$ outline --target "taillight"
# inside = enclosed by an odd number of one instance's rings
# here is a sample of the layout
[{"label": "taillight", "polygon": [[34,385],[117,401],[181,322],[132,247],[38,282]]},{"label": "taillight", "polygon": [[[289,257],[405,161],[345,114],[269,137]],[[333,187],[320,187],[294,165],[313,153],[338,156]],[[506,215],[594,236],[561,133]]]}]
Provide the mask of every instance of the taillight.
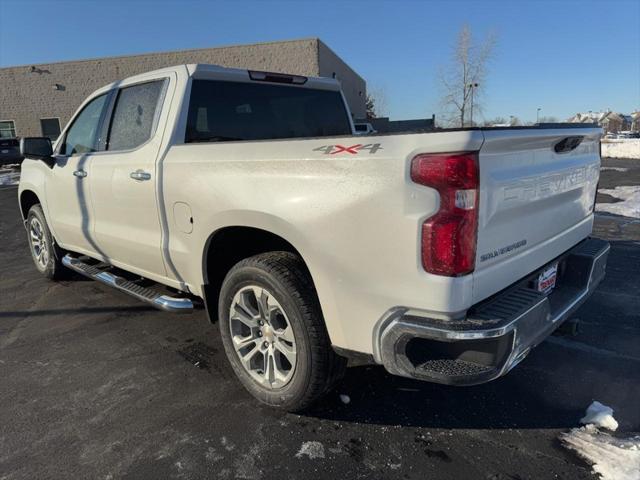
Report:
[{"label": "taillight", "polygon": [[448,276],[458,276],[470,273],[474,270],[478,221],[479,182],[478,159],[477,152],[464,152],[462,153],[422,154],[413,158],[411,166],[411,179],[415,182],[436,189],[440,195],[440,207],[437,213],[425,221],[422,226],[422,263],[425,270],[430,273]]}]

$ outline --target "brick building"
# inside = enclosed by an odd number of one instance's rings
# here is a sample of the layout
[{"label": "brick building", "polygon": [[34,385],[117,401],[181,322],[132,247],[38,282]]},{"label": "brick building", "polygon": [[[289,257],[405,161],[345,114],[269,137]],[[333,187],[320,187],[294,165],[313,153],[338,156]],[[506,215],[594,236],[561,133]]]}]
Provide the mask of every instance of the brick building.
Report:
[{"label": "brick building", "polygon": [[168,66],[192,63],[206,63],[224,66],[312,76],[333,77],[339,79],[354,117],[365,117],[366,82],[318,38],[307,39],[212,48],[101,58],[85,60],[0,68],[0,136],[48,136],[55,138],[85,98],[97,88],[122,78]]}]

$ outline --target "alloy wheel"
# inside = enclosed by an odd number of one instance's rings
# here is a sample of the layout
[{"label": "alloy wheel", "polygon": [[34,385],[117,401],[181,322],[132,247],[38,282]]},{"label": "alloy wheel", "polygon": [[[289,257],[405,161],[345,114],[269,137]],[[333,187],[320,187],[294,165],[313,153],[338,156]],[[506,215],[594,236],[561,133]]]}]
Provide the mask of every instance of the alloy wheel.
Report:
[{"label": "alloy wheel", "polygon": [[49,250],[45,235],[43,226],[38,218],[34,217],[30,220],[29,227],[29,232],[32,254],[37,265],[44,270],[46,268],[49,261]]},{"label": "alloy wheel", "polygon": [[256,285],[249,285],[241,289],[235,294],[230,307],[229,322],[232,342],[241,364],[254,380],[263,386],[270,389],[277,389],[286,385],[291,379],[295,371],[297,354],[295,339],[292,326],[282,306],[267,289]]}]

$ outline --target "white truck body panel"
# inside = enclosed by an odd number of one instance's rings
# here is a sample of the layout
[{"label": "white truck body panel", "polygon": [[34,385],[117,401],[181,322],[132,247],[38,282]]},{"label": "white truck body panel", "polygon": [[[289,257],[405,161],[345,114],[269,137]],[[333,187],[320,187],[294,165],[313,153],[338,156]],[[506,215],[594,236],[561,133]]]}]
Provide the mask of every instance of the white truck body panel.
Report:
[{"label": "white truck body panel", "polygon": [[[419,257],[418,224],[437,210],[437,194],[432,190],[410,183],[407,165],[426,142],[432,150],[445,152],[454,149],[478,149],[481,144],[481,132],[453,132],[433,135],[425,134],[379,138],[384,148],[370,155],[330,156],[313,150],[318,147],[338,143],[357,144],[358,139],[328,138],[310,140],[246,142],[172,146],[163,161],[164,178],[164,208],[168,216],[172,262],[189,288],[199,294],[202,283],[202,255],[192,255],[196,250],[201,253],[211,233],[227,226],[251,226],[275,233],[290,242],[305,259],[317,289],[332,341],[336,346],[371,353],[371,327],[390,307],[408,305],[435,312],[462,311],[469,307],[472,297],[472,277],[451,278],[428,274],[423,270]],[[194,231],[189,234],[177,231],[173,205],[178,202],[189,203],[194,219]],[[195,197],[188,192],[200,192]]]},{"label": "white truck body panel", "polygon": [[[52,170],[38,160],[24,160],[19,192],[31,190],[42,200],[47,218],[59,246],[110,262],[119,267],[202,297],[205,280],[203,256],[211,235],[226,227],[245,226],[265,230],[282,237],[299,251],[313,278],[333,346],[369,354],[373,352],[373,331],[378,321],[393,308],[404,307],[446,320],[462,316],[470,307],[539,268],[591,234],[592,210],[599,169],[599,129],[521,129],[441,131],[428,133],[184,144],[191,78],[204,78],[251,82],[247,71],[188,65],[150,72],[104,88],[89,97],[120,87],[159,78],[170,79],[152,140],[132,151],[98,152],[83,156],[90,182],[82,183],[70,176],[78,157],[58,157],[59,165]],[[475,272],[457,278],[426,273],[421,262],[420,226],[440,208],[438,191],[411,182],[410,161],[419,153],[478,151],[480,175],[479,221]],[[316,150],[327,145],[351,146],[364,143],[380,145],[378,149],[334,154]],[[555,154],[553,145],[571,134],[585,136],[580,146],[570,152]],[[339,83],[330,79],[310,79],[302,88],[339,90]],[[149,182],[132,182],[127,175],[139,168],[152,175]],[[522,246],[499,253],[502,249],[524,241]],[[64,175],[64,184],[56,176]]]},{"label": "white truck body panel", "polygon": [[477,302],[498,291],[501,285],[508,285],[544,264],[590,234],[592,228],[593,210],[600,167],[599,147],[600,129],[580,129],[583,140],[577,148],[569,152],[554,153],[554,144],[573,134],[569,129],[551,129],[543,131],[521,129],[484,131],[484,141],[480,151],[480,205],[473,301]]}]

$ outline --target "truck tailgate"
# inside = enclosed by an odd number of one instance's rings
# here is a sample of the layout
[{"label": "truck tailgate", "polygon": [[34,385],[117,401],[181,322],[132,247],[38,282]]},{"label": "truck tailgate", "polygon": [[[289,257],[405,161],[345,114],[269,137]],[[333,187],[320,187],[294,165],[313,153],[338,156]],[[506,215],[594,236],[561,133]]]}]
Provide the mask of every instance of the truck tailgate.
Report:
[{"label": "truck tailgate", "polygon": [[533,128],[525,129],[483,130],[484,141],[479,154],[480,185],[479,216],[476,263],[473,292],[474,301],[480,301],[544,265],[588,235],[591,231],[593,207],[600,167],[599,144],[601,132],[596,128],[564,128],[554,129]]}]

